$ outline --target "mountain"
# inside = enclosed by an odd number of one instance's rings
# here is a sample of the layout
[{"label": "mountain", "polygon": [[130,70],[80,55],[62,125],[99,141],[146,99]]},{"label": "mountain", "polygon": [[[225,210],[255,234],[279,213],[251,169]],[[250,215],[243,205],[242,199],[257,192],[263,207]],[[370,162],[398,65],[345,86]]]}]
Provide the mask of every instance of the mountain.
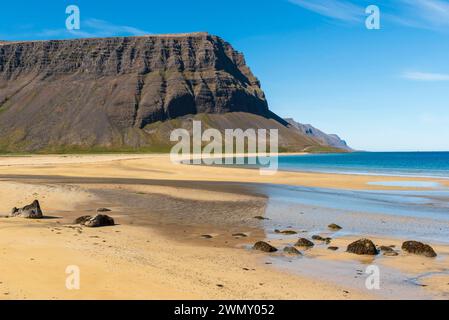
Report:
[{"label": "mountain", "polygon": [[228,128],[279,128],[281,148],[294,151],[332,147],[325,141],[292,129],[287,122],[269,110],[267,101],[258,81],[246,64],[243,55],[222,39],[207,33],[89,39],[15,42],[0,42],[0,152],[67,152],[90,151],[167,151],[170,146],[169,137],[170,129],[189,126],[193,119],[205,119],[209,127]]},{"label": "mountain", "polygon": [[328,146],[347,151],[353,151],[353,149],[348,146],[346,141],[342,140],[338,135],[334,134],[327,134],[309,124],[302,124],[297,122],[293,119],[287,118],[284,120],[287,121],[291,127],[296,129],[307,136],[319,141],[324,145],[328,145]]}]

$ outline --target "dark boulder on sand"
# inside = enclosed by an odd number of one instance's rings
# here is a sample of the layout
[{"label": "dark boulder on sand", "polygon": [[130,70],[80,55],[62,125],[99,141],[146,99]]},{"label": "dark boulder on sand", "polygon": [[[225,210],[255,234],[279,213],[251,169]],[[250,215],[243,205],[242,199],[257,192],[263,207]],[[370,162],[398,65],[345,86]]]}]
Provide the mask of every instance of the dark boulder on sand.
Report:
[{"label": "dark boulder on sand", "polygon": [[309,240],[304,238],[300,238],[296,243],[295,246],[300,247],[302,247],[309,248],[314,246],[314,243]]},{"label": "dark boulder on sand", "polygon": [[43,218],[43,214],[38,200],[35,200],[33,203],[22,208],[13,208],[11,212],[11,216],[14,217],[20,217],[30,219],[41,219]]},{"label": "dark boulder on sand", "polygon": [[253,247],[254,250],[258,250],[264,252],[269,252],[267,253],[276,252],[277,250],[277,249],[269,244],[263,241],[258,241]]},{"label": "dark boulder on sand", "polygon": [[405,252],[412,254],[419,255],[432,258],[437,256],[437,255],[433,248],[430,246],[426,244],[420,242],[414,241],[408,241],[403,243],[402,248]]},{"label": "dark boulder on sand", "polygon": [[347,248],[347,252],[353,253],[359,255],[377,255],[378,251],[376,247],[372,241],[368,239],[361,239],[350,244]]},{"label": "dark boulder on sand", "polygon": [[287,235],[293,235],[297,234],[297,232],[293,230],[280,230],[277,229],[276,228],[275,233]]},{"label": "dark boulder on sand", "polygon": [[332,230],[337,231],[342,229],[342,227],[334,223],[331,224],[327,227]]},{"label": "dark boulder on sand", "polygon": [[289,246],[288,246],[286,247],[285,247],[283,251],[287,254],[292,255],[302,255],[300,251],[293,247]]},{"label": "dark boulder on sand", "polygon": [[92,216],[84,216],[80,217],[75,220],[75,224],[79,224],[84,225],[84,226],[93,228],[98,227],[108,226],[112,226],[116,225],[114,219],[106,215],[96,214],[98,215]]}]

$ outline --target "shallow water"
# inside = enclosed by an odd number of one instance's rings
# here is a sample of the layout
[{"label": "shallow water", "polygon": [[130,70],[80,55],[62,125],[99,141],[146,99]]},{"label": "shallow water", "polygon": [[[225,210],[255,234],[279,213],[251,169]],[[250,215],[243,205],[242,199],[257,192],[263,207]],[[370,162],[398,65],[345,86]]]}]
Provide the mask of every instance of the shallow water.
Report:
[{"label": "shallow water", "polygon": [[435,182],[421,181],[380,181],[375,182],[369,182],[368,185],[394,187],[416,188],[429,188],[433,189],[442,188],[441,184]]},{"label": "shallow water", "polygon": [[[264,227],[269,241],[282,239],[293,245],[299,236],[310,239],[314,234],[336,238],[350,235],[363,237],[372,236],[437,243],[449,244],[449,189],[439,189],[424,191],[355,191],[271,185],[260,187],[268,197],[266,216],[269,220],[264,221]],[[368,275],[364,273],[368,264],[355,259],[348,261],[332,261],[313,256],[307,254],[300,258],[280,256],[273,256],[269,260],[274,266],[291,272],[326,280],[352,290],[366,290],[365,282]],[[372,290],[367,293],[387,299],[419,299],[442,298],[427,291],[419,284],[419,279],[427,275],[406,274],[391,268],[381,266],[381,290]],[[299,235],[287,236],[275,233],[274,229],[292,229],[300,232]],[[340,231],[334,233],[326,227],[331,223],[336,223],[344,228]],[[379,266],[386,257],[378,256],[372,262]],[[316,247],[328,247],[324,244],[316,243]]]},{"label": "shallow water", "polygon": [[274,229],[285,228],[289,226],[298,229],[305,229],[311,232],[322,232],[331,223],[336,223],[344,227],[342,234],[366,235],[366,234],[398,238],[402,237],[434,242],[449,243],[449,190],[417,191],[355,191],[285,186],[263,186],[263,192],[269,196],[266,212],[266,217],[270,219],[265,224],[268,234]]}]

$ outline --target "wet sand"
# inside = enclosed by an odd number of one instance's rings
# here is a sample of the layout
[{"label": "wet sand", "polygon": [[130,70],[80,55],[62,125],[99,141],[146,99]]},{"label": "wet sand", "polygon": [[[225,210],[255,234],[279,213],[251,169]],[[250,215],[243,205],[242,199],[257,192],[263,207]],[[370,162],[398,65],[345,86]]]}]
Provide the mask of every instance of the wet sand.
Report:
[{"label": "wet sand", "polygon": [[[253,184],[285,184],[348,189],[392,190],[417,189],[368,185],[369,181],[387,181],[393,178],[280,172],[274,177],[261,177],[257,170],[173,165],[164,155],[114,155],[92,156],[0,157],[0,214],[8,214],[12,207],[29,203],[36,198],[40,200],[45,214],[54,218],[37,221],[31,221],[14,218],[0,218],[0,299],[191,299],[372,299],[392,297],[373,292],[347,281],[339,282],[312,272],[299,273],[272,259],[286,259],[282,252],[270,255],[253,251],[248,248],[256,241],[266,239],[273,241],[281,247],[286,244],[279,239],[271,239],[264,221],[258,220],[254,216],[265,216],[270,196]],[[439,272],[449,266],[447,245],[437,246],[440,256],[437,260],[404,255],[381,263],[386,266],[408,274],[421,276],[419,285],[427,294],[424,298],[444,298],[447,291],[445,274]],[[75,217],[93,213],[97,207],[108,207],[118,226],[97,229],[75,228],[70,224]],[[311,269],[328,261],[343,261],[355,270],[358,266],[354,256],[343,252],[332,252],[324,248],[315,248],[300,259],[312,262]],[[65,268],[69,265],[78,265],[81,269],[81,290],[70,291],[65,288]],[[343,236],[333,241],[344,248],[351,236]],[[424,276],[422,270],[410,269],[409,265],[424,266],[431,274]],[[383,237],[378,243],[397,243],[398,239]],[[443,185],[447,185],[447,181],[431,179]],[[246,237],[232,236],[242,232]]]}]

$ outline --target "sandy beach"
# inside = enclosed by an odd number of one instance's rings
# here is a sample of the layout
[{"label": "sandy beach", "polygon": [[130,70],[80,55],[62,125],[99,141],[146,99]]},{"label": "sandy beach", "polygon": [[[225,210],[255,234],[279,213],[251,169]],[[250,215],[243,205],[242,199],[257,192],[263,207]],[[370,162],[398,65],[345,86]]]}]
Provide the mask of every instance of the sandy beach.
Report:
[{"label": "sandy beach", "polygon": [[[295,241],[299,235],[271,238],[264,222],[253,217],[264,216],[269,202],[268,196],[253,185],[281,185],[344,190],[401,191],[422,189],[368,184],[372,182],[407,181],[406,177],[396,177],[290,172],[279,172],[272,176],[260,176],[258,170],[238,168],[180,165],[171,163],[167,155],[72,155],[62,156],[0,157],[0,228],[0,299],[376,299],[401,297],[401,291],[384,295],[347,282],[333,281],[331,277],[304,270],[294,270],[296,258],[312,268],[328,263],[344,263],[350,270],[361,273],[358,266],[373,263],[373,258],[359,257],[340,250],[332,251],[322,244],[303,252],[303,257],[289,257],[280,252],[270,255],[249,249],[256,241],[265,240],[280,248]],[[437,259],[409,255],[402,252],[396,257],[378,257],[375,263],[392,271],[422,278],[415,284],[425,298],[447,299],[449,292],[449,246],[441,243],[430,243],[438,253]],[[107,207],[118,225],[112,227],[88,228],[73,225],[73,219],[85,215],[92,215],[100,207]],[[37,198],[47,219],[33,220],[6,217],[12,208],[26,205]],[[79,266],[81,273],[81,290],[69,290],[65,287],[67,266]],[[400,249],[402,239],[365,234],[378,245],[392,245]],[[332,240],[332,246],[343,248],[358,237],[342,235]],[[435,182],[449,188],[449,180],[434,178],[416,178],[412,180]],[[243,233],[246,237],[234,236]]]}]

